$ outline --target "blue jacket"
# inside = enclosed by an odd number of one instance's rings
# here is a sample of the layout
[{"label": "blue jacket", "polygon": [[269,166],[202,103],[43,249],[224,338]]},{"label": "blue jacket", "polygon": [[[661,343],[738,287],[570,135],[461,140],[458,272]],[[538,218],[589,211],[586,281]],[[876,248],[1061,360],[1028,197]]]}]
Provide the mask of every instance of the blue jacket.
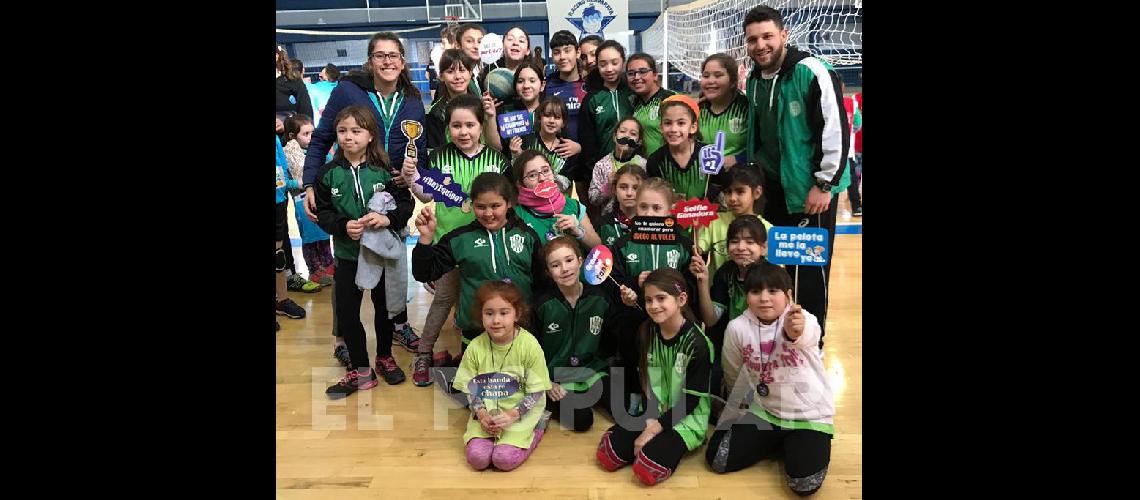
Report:
[{"label": "blue jacket", "polygon": [[[325,155],[336,142],[335,121],[336,115],[345,108],[352,105],[361,105],[373,110],[376,121],[384,127],[380,111],[372,99],[376,94],[372,76],[359,72],[353,72],[341,79],[333,91],[324,109],[319,126],[313,133],[306,155],[303,173],[303,186],[315,185],[318,173],[325,164]],[[384,131],[379,139],[386,142],[390,163],[389,168],[399,171],[404,160],[408,139],[401,130],[401,122],[406,120],[417,121],[423,131],[425,120],[425,112],[422,99],[414,97],[406,98],[405,89],[399,89],[399,95],[402,102],[387,130],[387,138],[383,137]],[[415,143],[417,150],[418,168],[427,168],[427,146],[426,133],[421,133]]]},{"label": "blue jacket", "polygon": [[276,177],[278,186],[276,188],[276,203],[283,203],[287,200],[285,190],[299,188],[298,182],[291,178],[288,169],[288,164],[279,138],[275,137],[276,141]]}]

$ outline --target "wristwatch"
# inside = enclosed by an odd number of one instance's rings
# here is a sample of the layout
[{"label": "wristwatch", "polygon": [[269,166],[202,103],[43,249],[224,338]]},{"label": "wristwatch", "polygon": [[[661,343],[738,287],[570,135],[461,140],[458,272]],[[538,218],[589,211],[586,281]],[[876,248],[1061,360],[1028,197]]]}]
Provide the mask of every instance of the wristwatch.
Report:
[{"label": "wristwatch", "polygon": [[829,182],[823,181],[817,179],[815,182],[815,186],[821,191],[825,193],[830,193],[832,186]]}]

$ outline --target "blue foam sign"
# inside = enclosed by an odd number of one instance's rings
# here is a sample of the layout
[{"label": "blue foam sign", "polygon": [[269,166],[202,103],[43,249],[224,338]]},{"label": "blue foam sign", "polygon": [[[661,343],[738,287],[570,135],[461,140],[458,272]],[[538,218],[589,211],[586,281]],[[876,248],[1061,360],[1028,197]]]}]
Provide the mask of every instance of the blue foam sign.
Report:
[{"label": "blue foam sign", "polygon": [[512,376],[505,373],[496,372],[492,373],[481,374],[471,379],[468,384],[468,390],[470,394],[476,395],[480,398],[486,400],[494,400],[505,399],[517,393],[520,388],[519,380]]},{"label": "blue foam sign", "polygon": [[497,116],[497,121],[499,129],[500,135],[503,139],[509,139],[514,137],[529,134],[532,130],[532,126],[529,111],[524,110],[514,112],[504,113]]},{"label": "blue foam sign", "polygon": [[469,196],[461,188],[459,184],[455,182],[450,174],[445,174],[438,170],[432,169],[419,169],[420,177],[415,182],[422,187],[425,194],[431,195],[434,201],[441,202],[447,207],[460,207]]},{"label": "blue foam sign", "polygon": [[830,260],[828,231],[823,228],[818,228],[773,226],[769,231],[768,238],[768,261],[773,264],[790,265],[823,266]]},{"label": "blue foam sign", "polygon": [[715,175],[719,173],[724,163],[724,152],[725,135],[724,131],[718,131],[716,136],[715,143],[702,147],[700,153],[700,160],[701,172],[710,175]]}]

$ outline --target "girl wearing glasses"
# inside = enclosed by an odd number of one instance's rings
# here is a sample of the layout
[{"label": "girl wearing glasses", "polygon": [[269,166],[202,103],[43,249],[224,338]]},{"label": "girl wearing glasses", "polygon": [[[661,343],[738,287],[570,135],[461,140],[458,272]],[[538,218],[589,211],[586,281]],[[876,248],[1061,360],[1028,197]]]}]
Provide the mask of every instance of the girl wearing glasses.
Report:
[{"label": "girl wearing glasses", "polygon": [[540,236],[540,245],[566,234],[573,236],[589,248],[602,244],[600,239],[586,215],[585,207],[576,200],[565,196],[556,188],[549,188],[549,183],[554,182],[554,173],[548,161],[540,152],[533,150],[525,150],[515,160],[511,168],[518,193],[519,204],[515,208],[517,215]]},{"label": "girl wearing glasses", "polygon": [[571,196],[573,186],[569,178],[578,164],[578,154],[581,150],[580,144],[566,137],[565,123],[568,115],[567,107],[561,98],[553,96],[543,98],[536,112],[536,132],[522,136],[515,137],[510,140],[509,151],[511,157],[518,157],[525,150],[534,150],[540,152],[547,160],[554,171],[555,181],[566,198]]},{"label": "girl wearing glasses", "polygon": [[[387,165],[397,186],[407,188],[399,169],[405,163],[409,142],[409,135],[402,124],[409,121],[416,122],[421,130],[425,121],[425,112],[420,91],[412,82],[405,60],[405,50],[397,35],[390,32],[381,32],[372,36],[368,45],[369,58],[360,71],[351,72],[341,80],[330,96],[316,130],[313,134],[305,157],[303,184],[306,188],[305,211],[310,220],[317,221],[313,188],[319,171],[325,163],[325,155],[336,141],[335,118],[341,111],[353,105],[358,105],[370,110],[379,128],[379,135],[373,139],[381,144],[390,160]],[[412,352],[417,350],[419,339],[408,323],[406,309],[394,317],[394,342]],[[413,162],[423,169],[427,164],[427,137],[421,132],[414,143],[415,155]]]},{"label": "girl wearing glasses", "polygon": [[664,143],[662,136],[659,108],[664,99],[677,93],[660,86],[654,58],[646,53],[638,53],[631,56],[627,65],[625,74],[630,87],[636,96],[632,101],[634,109],[633,114],[642,125],[644,129],[643,139],[646,154],[652,156]]}]

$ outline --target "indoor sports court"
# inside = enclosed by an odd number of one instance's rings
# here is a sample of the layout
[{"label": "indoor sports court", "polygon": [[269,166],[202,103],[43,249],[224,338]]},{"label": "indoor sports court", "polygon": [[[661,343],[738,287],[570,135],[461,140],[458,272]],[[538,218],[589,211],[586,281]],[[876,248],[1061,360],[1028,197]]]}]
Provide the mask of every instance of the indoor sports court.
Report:
[{"label": "indoor sports court", "polygon": [[[550,420],[540,444],[515,471],[474,470],[465,459],[462,436],[472,413],[441,391],[438,381],[424,388],[412,384],[413,353],[394,345],[391,352],[408,379],[394,386],[384,382],[340,400],[329,400],[324,391],[346,373],[333,356],[331,289],[327,287],[313,293],[290,291],[288,296],[307,312],[302,320],[277,316],[281,328],[276,334],[276,397],[275,420],[277,498],[375,499],[542,498],[608,499],[653,497],[694,499],[799,498],[787,485],[780,460],[768,460],[731,474],[717,474],[706,463],[704,446],[686,455],[668,480],[648,488],[626,470],[610,473],[600,468],[594,454],[602,435],[614,422],[608,413],[595,408],[593,428],[581,433],[563,429],[556,418]],[[479,23],[490,33],[504,34],[512,25],[526,28],[530,50],[541,49],[547,71],[556,71],[548,46],[555,17],[577,29],[619,27],[604,37],[622,42],[628,55],[640,51],[656,57],[663,88],[698,98],[702,61],[707,55],[723,51],[751,68],[741,29],[745,12],[760,4],[780,9],[791,33],[789,41],[828,61],[842,80],[844,97],[861,93],[861,0],[780,1],[724,0],[671,1],[369,0],[276,0],[277,45],[304,62],[303,74],[314,79],[330,63],[347,73],[365,62],[369,36],[379,31],[397,32],[408,51],[406,58],[413,82],[423,93],[425,108],[431,104],[430,71],[443,26]],[[825,482],[812,499],[862,499],[862,277],[862,213],[845,191],[839,192],[822,362],[834,401],[834,432]],[[407,294],[408,323],[419,331],[434,295],[409,275]],[[297,273],[308,277],[295,204],[288,202],[288,232]],[[459,354],[460,337],[450,315],[434,349]],[[365,292],[360,314],[370,351],[375,347],[374,309]],[[413,220],[426,204],[418,200],[408,225],[408,261],[419,236]]]}]

